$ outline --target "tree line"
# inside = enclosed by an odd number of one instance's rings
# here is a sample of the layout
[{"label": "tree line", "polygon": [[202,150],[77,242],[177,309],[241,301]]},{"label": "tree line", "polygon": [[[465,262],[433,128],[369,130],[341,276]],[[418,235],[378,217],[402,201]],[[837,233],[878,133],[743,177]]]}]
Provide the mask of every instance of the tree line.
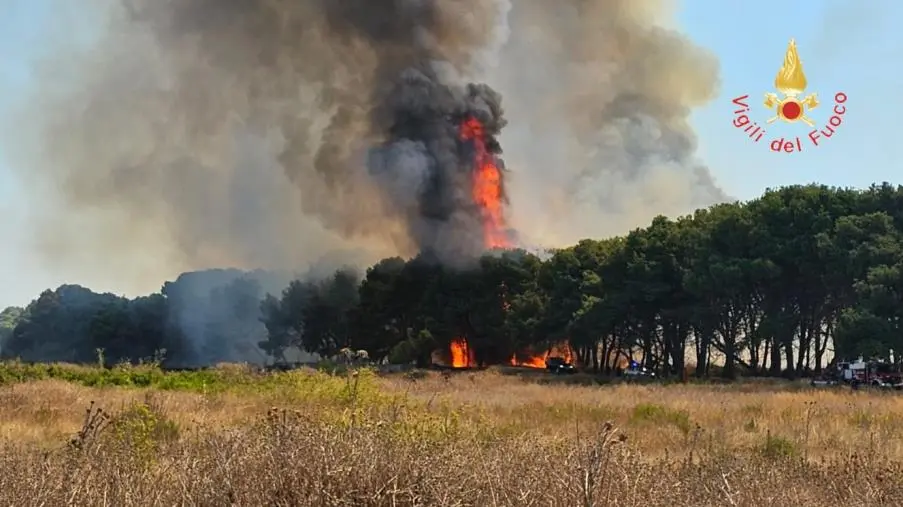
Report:
[{"label": "tree line", "polygon": [[267,334],[260,320],[259,302],[267,291],[277,292],[285,286],[286,274],[260,271],[245,272],[238,270],[213,269],[182,274],[174,281],[165,282],[159,293],[132,299],[108,293],[97,293],[78,285],[63,285],[53,290],[45,290],[25,308],[8,308],[0,314],[0,357],[7,359],[19,358],[31,362],[95,363],[100,359],[107,364],[156,360],[173,367],[198,367],[223,362],[260,362],[266,359],[256,344]]},{"label": "tree line", "polygon": [[[433,351],[447,349],[452,339],[464,339],[482,364],[501,363],[523,349],[538,351],[566,340],[573,347],[582,366],[603,371],[612,369],[611,355],[628,354],[661,373],[678,374],[692,364],[700,377],[709,374],[713,355],[723,359],[720,373],[728,377],[744,374],[796,375],[821,372],[831,357],[889,356],[892,350],[903,350],[900,328],[903,311],[903,188],[885,183],[861,190],[812,185],[776,188],[751,201],[717,205],[674,220],[659,216],[651,224],[620,237],[582,241],[571,247],[540,254],[519,250],[492,251],[465,268],[440,265],[426,252],[413,259],[385,258],[362,273],[346,267],[324,277],[302,277],[272,291],[251,276],[239,275],[207,292],[208,307],[219,309],[186,328],[185,305],[175,297],[177,284],[145,298],[59,307],[60,291],[47,291],[22,311],[4,311],[2,356],[16,357],[38,349],[55,358],[66,353],[68,360],[90,360],[100,347],[117,360],[136,360],[165,348],[169,357],[218,359],[241,342],[244,351],[282,361],[295,348],[327,356],[347,347],[366,350],[372,359],[429,364]],[[68,339],[56,337],[66,325]],[[209,291],[219,291],[219,302],[215,302]]]}]

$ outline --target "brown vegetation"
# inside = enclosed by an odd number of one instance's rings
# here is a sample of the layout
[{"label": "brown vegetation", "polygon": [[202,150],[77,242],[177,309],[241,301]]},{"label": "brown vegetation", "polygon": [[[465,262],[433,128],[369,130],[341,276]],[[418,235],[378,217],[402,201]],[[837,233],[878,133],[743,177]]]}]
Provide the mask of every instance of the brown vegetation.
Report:
[{"label": "brown vegetation", "polygon": [[184,389],[94,388],[54,379],[0,385],[0,505],[474,505],[649,506],[696,505],[819,506],[852,503],[859,505],[903,505],[903,488],[898,480],[903,468],[903,400],[892,395],[802,389],[764,384],[655,386],[649,385],[587,386],[574,384],[579,378],[548,385],[494,371],[445,374],[426,372],[378,377],[367,371],[340,377],[311,371],[262,376],[232,371],[232,385],[183,385]]}]

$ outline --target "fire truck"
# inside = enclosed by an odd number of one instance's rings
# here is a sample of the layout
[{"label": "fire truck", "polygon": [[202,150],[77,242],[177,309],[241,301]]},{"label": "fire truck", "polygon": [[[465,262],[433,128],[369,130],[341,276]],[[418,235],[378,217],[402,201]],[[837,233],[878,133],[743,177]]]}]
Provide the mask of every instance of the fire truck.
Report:
[{"label": "fire truck", "polygon": [[886,388],[903,389],[903,373],[901,373],[900,366],[891,362],[880,360],[865,361],[861,357],[854,361],[839,361],[836,366],[838,380],[856,386],[862,385]]}]

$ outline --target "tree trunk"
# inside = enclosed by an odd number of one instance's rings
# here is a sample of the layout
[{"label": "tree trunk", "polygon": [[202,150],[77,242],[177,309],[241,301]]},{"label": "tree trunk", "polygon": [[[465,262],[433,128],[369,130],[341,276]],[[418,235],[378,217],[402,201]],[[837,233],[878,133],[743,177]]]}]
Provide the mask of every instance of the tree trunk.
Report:
[{"label": "tree trunk", "polygon": [[708,370],[709,354],[710,345],[712,338],[711,332],[705,329],[701,329],[697,328],[695,331],[696,357],[696,372],[695,374],[697,378],[702,378],[706,376]]},{"label": "tree trunk", "polygon": [[799,351],[796,363],[795,371],[801,374],[804,372],[806,355],[809,349],[810,337],[810,327],[805,320],[800,324],[799,333]]},{"label": "tree trunk", "polygon": [[781,343],[777,335],[771,338],[772,343],[770,371],[773,376],[780,376],[782,368],[781,367],[782,363],[781,356]]},{"label": "tree trunk", "polygon": [[759,371],[759,344],[750,342],[749,347],[750,360],[749,363],[752,371],[750,373],[754,375],[758,375]]},{"label": "tree trunk", "polygon": [[785,372],[788,379],[793,379],[796,377],[796,373],[794,369],[794,357],[792,333],[789,339],[783,340],[784,350],[787,366],[786,372]]},{"label": "tree trunk", "polygon": [[600,344],[597,340],[592,348],[591,353],[592,364],[592,368],[594,372],[598,373],[599,369],[599,348]]},{"label": "tree trunk", "polygon": [[603,338],[602,346],[601,371],[604,375],[610,373],[610,359],[611,347],[614,341],[614,337],[610,335],[610,336]]},{"label": "tree trunk", "polygon": [[672,355],[671,351],[674,338],[673,323],[663,323],[662,328],[662,361],[661,368],[664,375],[670,376],[673,372],[670,364],[671,362]]},{"label": "tree trunk", "polygon": [[671,362],[673,371],[682,378],[685,374],[686,354],[686,350],[687,329],[685,325],[677,325],[676,330],[675,342],[672,345],[670,353],[671,353]]},{"label": "tree trunk", "polygon": [[826,350],[829,337],[833,334],[833,325],[834,319],[830,317],[827,321],[824,331],[821,335],[822,339],[817,342],[815,353],[815,370],[817,374],[821,374],[823,370],[823,365],[824,355]]}]

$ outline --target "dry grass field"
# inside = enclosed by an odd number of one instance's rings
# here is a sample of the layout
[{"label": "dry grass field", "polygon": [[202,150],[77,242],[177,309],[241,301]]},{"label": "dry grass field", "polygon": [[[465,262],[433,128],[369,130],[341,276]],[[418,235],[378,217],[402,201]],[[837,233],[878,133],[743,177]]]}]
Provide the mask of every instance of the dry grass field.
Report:
[{"label": "dry grass field", "polygon": [[903,398],[890,394],[779,387],[766,384],[716,385],[580,385],[564,381],[550,384],[497,371],[376,375],[369,371],[332,375],[309,370],[261,376],[234,366],[203,373],[164,373],[136,368],[108,371],[69,366],[37,367],[9,364],[0,367],[0,505],[221,506],[225,505],[320,506],[495,506],[750,506],[903,505]]}]

